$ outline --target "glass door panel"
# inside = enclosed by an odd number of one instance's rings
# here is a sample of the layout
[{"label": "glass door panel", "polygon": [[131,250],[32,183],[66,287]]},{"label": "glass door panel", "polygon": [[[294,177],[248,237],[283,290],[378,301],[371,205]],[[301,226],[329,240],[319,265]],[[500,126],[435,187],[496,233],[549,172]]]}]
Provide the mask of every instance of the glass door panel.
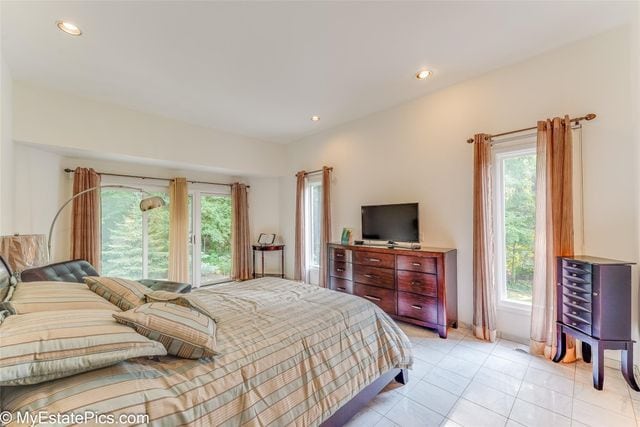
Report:
[{"label": "glass door panel", "polygon": [[231,197],[224,195],[200,194],[199,200],[200,206],[199,226],[200,230],[200,237],[197,242],[199,258],[199,284],[206,284],[229,280],[231,272]]}]

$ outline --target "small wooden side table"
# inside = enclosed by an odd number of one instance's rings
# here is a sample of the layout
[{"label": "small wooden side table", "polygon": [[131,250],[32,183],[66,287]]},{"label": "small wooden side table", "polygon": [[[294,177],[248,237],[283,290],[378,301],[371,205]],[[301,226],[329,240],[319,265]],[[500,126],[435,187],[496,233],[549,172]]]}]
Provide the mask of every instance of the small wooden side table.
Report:
[{"label": "small wooden side table", "polygon": [[[277,251],[281,251],[281,272],[280,277],[285,278],[284,270],[285,272],[284,261],[284,249],[285,245],[283,244],[281,245],[252,245],[253,251],[253,278],[260,277],[265,277],[265,268],[264,253],[267,252]],[[259,275],[256,274],[256,253],[257,251],[261,253],[261,274]]]}]

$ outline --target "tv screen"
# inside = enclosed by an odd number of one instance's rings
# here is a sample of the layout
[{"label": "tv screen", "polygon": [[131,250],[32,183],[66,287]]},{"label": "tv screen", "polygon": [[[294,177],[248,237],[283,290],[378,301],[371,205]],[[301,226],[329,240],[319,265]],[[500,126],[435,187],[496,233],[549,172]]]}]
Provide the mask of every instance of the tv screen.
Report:
[{"label": "tv screen", "polygon": [[378,240],[406,242],[419,242],[418,203],[408,203],[404,204],[398,204],[367,206],[362,206],[361,210],[362,216],[362,238],[366,240]]}]

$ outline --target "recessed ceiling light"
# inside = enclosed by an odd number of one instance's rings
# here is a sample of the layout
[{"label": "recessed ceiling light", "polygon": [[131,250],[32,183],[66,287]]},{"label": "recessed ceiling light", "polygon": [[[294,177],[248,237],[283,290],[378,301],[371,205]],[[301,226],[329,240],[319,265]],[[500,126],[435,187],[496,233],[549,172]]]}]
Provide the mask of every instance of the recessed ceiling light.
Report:
[{"label": "recessed ceiling light", "polygon": [[315,115],[311,117],[311,120],[315,122],[319,121],[320,119],[320,117],[316,115]]},{"label": "recessed ceiling light", "polygon": [[79,27],[72,23],[67,21],[60,20],[56,22],[57,27],[62,31],[66,33],[74,36],[78,36],[82,34],[82,32]]},{"label": "recessed ceiling light", "polygon": [[420,80],[424,80],[428,78],[432,73],[431,71],[427,70],[421,70],[416,74],[416,78]]}]

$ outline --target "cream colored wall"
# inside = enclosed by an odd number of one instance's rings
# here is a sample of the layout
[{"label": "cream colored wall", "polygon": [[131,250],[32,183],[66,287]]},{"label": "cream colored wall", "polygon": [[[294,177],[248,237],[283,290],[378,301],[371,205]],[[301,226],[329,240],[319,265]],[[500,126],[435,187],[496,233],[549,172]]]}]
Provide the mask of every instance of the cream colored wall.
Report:
[{"label": "cream colored wall", "polygon": [[205,168],[229,175],[275,176],[284,168],[284,146],[252,139],[159,116],[130,110],[116,105],[93,101],[70,94],[43,88],[25,82],[15,81],[14,85],[13,108],[13,139],[20,142],[76,150],[83,150],[89,153],[100,153],[104,158],[110,155],[131,156],[143,159],[158,160],[180,164],[189,169]]},{"label": "cream colored wall", "polygon": [[[567,113],[573,116],[596,112],[599,119],[584,126],[585,250],[589,254],[636,261],[638,257],[638,176],[638,158],[632,117],[631,33],[629,28],[621,28],[448,88],[433,94],[325,132],[319,133],[288,146],[288,169],[286,177],[281,179],[281,221],[285,241],[293,242],[294,171],[316,169],[324,164],[334,166],[333,204],[333,236],[337,239],[343,226],[354,227],[356,237],[360,235],[360,206],[365,204],[419,201],[420,205],[421,240],[431,246],[454,247],[458,249],[458,299],[460,321],[472,322],[472,147],[464,142],[476,132],[496,132],[531,126],[539,119]],[[520,338],[529,337],[529,316],[504,311],[499,313],[498,326],[503,333]],[[293,254],[289,245],[287,271],[292,272]],[[634,305],[634,321],[637,325],[638,307]],[[634,272],[634,288],[639,283]]]},{"label": "cream colored wall", "polygon": [[7,234],[12,232],[12,223],[13,219],[11,206],[13,205],[14,159],[12,133],[12,100],[13,84],[10,70],[8,64],[4,61],[0,50],[0,234]]},{"label": "cream colored wall", "polygon": [[[48,234],[50,224],[59,206],[69,195],[70,191],[61,172],[63,158],[57,154],[41,150],[22,144],[15,144],[14,158],[16,166],[15,170],[14,203],[12,208],[14,220],[9,233],[30,234]],[[65,212],[60,219],[54,234],[52,249],[52,260],[59,260],[68,259],[68,242],[70,234],[70,229],[68,225],[70,221],[70,212]]]}]

